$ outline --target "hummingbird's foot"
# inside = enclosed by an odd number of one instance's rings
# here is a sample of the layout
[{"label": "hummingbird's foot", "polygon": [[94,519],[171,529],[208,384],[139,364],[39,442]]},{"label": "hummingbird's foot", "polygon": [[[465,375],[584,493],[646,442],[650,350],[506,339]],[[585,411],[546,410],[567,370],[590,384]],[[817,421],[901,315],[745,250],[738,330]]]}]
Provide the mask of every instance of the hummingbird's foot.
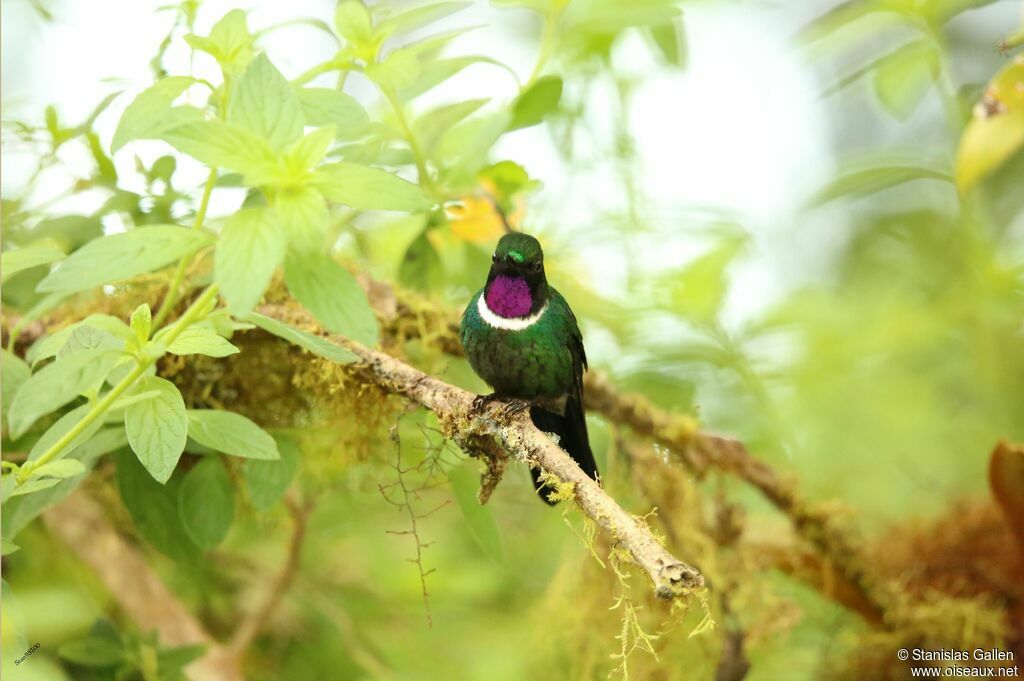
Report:
[{"label": "hummingbird's foot", "polygon": [[515,399],[508,402],[504,408],[506,418],[511,418],[518,415],[529,408],[530,404],[528,401],[520,399]]},{"label": "hummingbird's foot", "polygon": [[484,395],[479,395],[474,398],[471,405],[471,413],[478,415],[482,415],[487,410],[489,403],[496,401],[500,401],[501,397],[495,393]]}]

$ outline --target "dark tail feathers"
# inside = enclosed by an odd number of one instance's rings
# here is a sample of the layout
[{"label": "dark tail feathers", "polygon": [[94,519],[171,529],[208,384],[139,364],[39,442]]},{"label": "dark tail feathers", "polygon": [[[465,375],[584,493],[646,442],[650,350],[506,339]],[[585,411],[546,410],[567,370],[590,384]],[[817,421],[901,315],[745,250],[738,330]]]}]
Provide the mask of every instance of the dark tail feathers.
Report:
[{"label": "dark tail feathers", "polygon": [[[531,406],[530,411],[531,419],[536,427],[544,432],[558,434],[559,444],[575,461],[588,476],[596,479],[598,474],[597,466],[589,442],[582,402],[576,397],[570,396],[566,404],[564,417],[537,406]],[[549,501],[548,497],[555,489],[541,483],[538,470],[532,467],[530,471],[534,485],[541,499],[550,505],[557,503]]]}]

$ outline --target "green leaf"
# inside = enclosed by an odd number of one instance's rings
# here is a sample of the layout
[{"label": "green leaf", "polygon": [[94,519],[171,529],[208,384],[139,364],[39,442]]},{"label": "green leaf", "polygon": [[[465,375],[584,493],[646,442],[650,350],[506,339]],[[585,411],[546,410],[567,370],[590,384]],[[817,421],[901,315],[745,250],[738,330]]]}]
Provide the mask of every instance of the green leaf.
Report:
[{"label": "green leaf", "polygon": [[875,69],[874,84],[876,93],[882,105],[891,115],[900,120],[906,120],[915,109],[938,75],[938,57],[933,44],[927,40],[919,40],[904,46],[879,60]]},{"label": "green leaf", "polygon": [[222,461],[217,457],[204,457],[185,477],[179,491],[178,508],[182,526],[194,542],[202,549],[212,549],[222,542],[229,530],[235,515],[234,492],[230,477]]},{"label": "green leaf", "polygon": [[370,122],[366,112],[356,99],[338,90],[327,88],[303,88],[298,90],[298,97],[307,126],[334,126],[336,137],[347,140],[355,139],[365,134]]},{"label": "green leaf", "polygon": [[448,470],[448,476],[453,495],[461,511],[472,536],[484,553],[498,562],[504,561],[505,555],[501,534],[489,506],[480,505],[477,496],[479,485],[479,477],[474,471],[474,467],[468,463]]},{"label": "green leaf", "polygon": [[432,205],[418,186],[385,171],[351,163],[341,162],[323,165],[314,173],[312,183],[314,187],[330,200],[361,210],[421,211],[429,209]]},{"label": "green leaf", "polygon": [[287,325],[275,319],[253,312],[249,312],[240,318],[251,323],[269,333],[298,346],[318,356],[340,364],[347,364],[359,360],[358,356],[344,348],[315,335]]},{"label": "green leaf", "polygon": [[147,376],[137,382],[139,392],[158,391],[157,397],[130,405],[125,411],[125,425],[129,443],[139,460],[156,481],[164,484],[170,478],[185,447],[188,425],[183,398],[177,388],[170,382],[159,377]]},{"label": "green leaf", "polygon": [[369,12],[361,2],[353,1],[346,1],[340,3],[337,7],[334,20],[336,30],[344,38],[357,47],[370,45],[373,38],[373,30],[371,18]]},{"label": "green leaf", "polygon": [[71,293],[86,290],[104,284],[123,280],[164,267],[212,243],[213,235],[203,231],[186,229],[171,225],[155,225],[133,229],[128,232],[106,236],[91,242],[76,251],[44,279],[37,287],[40,292]]},{"label": "green leaf", "polygon": [[[13,538],[30,522],[48,508],[58,503],[68,496],[86,478],[84,473],[60,480],[58,484],[34,494],[18,497],[3,506],[3,530],[5,535]],[[123,425],[96,429],[91,426],[83,435],[76,438],[66,451],[62,460],[74,459],[81,462],[86,470],[91,469],[99,456],[123,447],[127,443]],[[29,457],[30,462],[36,460],[57,439],[65,433],[89,411],[91,405],[85,405],[66,414],[51,427],[33,447]]]},{"label": "green leaf", "polygon": [[513,105],[513,113],[508,129],[514,130],[532,126],[541,123],[545,116],[557,109],[563,89],[562,79],[556,76],[548,76],[538,80],[518,97]]},{"label": "green leaf", "polygon": [[[423,60],[419,75],[413,83],[399,91],[399,98],[403,101],[409,101],[454,76],[466,68],[475,64],[486,63],[508,70],[507,66],[496,60],[483,56],[470,55],[457,57]],[[511,71],[510,75],[515,79],[515,73]]]},{"label": "green leaf", "polygon": [[0,367],[0,405],[2,405],[3,423],[3,428],[7,429],[7,415],[12,399],[19,389],[31,375],[31,369],[27,363],[9,351],[3,349]]},{"label": "green leaf", "polygon": [[917,180],[928,179],[952,182],[953,178],[947,173],[921,167],[901,166],[871,168],[847,173],[837,178],[820,191],[812,200],[812,204],[822,204],[843,197],[861,197],[905,183]]},{"label": "green leaf", "polygon": [[196,81],[192,78],[185,76],[174,76],[162,79],[138,95],[125,110],[116,129],[111,146],[111,151],[116,152],[131,140],[157,137],[165,128],[169,119],[168,114],[174,101]]},{"label": "green leaf", "polygon": [[250,132],[266,141],[273,150],[279,151],[291,142],[302,136],[304,124],[302,109],[293,89],[265,54],[261,53],[250,64],[233,89],[227,111],[227,119],[229,123]]},{"label": "green leaf", "polygon": [[79,322],[72,324],[41,339],[31,346],[26,355],[26,360],[34,366],[41,361],[55,356],[67,343],[72,334],[80,327],[87,326],[103,330],[125,340],[132,337],[132,332],[124,322],[113,316],[102,314],[94,314]]},{"label": "green leaf", "polygon": [[232,216],[224,227],[217,244],[214,263],[215,279],[232,312],[239,313],[252,309],[263,295],[277,267],[283,260],[287,245],[287,234],[282,223],[265,207],[242,210]]},{"label": "green leaf", "polygon": [[430,155],[434,147],[441,135],[453,126],[474,113],[489,101],[488,97],[449,104],[434,109],[421,115],[413,124],[413,132],[426,154]]},{"label": "green leaf", "polygon": [[239,353],[238,348],[217,333],[208,325],[200,323],[189,326],[167,347],[167,352],[178,355],[200,354],[212,357],[224,357]]},{"label": "green leaf", "polygon": [[413,8],[386,18],[379,22],[377,29],[378,33],[387,36],[391,36],[416,30],[472,6],[472,2],[440,2]]},{"label": "green leaf", "polygon": [[5,283],[18,273],[28,269],[60,260],[66,256],[63,252],[51,246],[33,246],[12,250],[4,251],[0,257],[0,270],[2,270],[2,277],[0,277],[0,283]]},{"label": "green leaf", "polygon": [[177,560],[188,560],[195,557],[197,547],[182,525],[178,510],[178,498],[182,476],[174,476],[165,484],[158,484],[130,451],[121,450],[115,454],[118,487],[122,500],[132,519],[139,534],[159,551]]},{"label": "green leaf", "polygon": [[0,537],[0,555],[5,556],[17,552],[21,548],[6,537]]},{"label": "green leaf", "polygon": [[278,160],[268,143],[256,135],[237,126],[212,120],[190,122],[168,129],[161,134],[161,138],[182,152],[211,167],[223,167],[245,174],[255,171],[265,174],[265,166],[275,166]]},{"label": "green leaf", "polygon": [[664,23],[648,27],[647,30],[666,64],[681,69],[685,67],[687,60],[687,51],[685,31],[685,25],[681,21]]},{"label": "green leaf", "polygon": [[381,62],[368,64],[365,70],[367,76],[385,90],[396,91],[409,86],[415,82],[420,73],[420,64],[415,52],[406,48],[401,48],[393,51]]},{"label": "green leaf", "polygon": [[310,311],[328,331],[339,334],[370,347],[376,345],[378,332],[376,319],[365,292],[352,274],[326,254],[289,254],[285,263],[285,279],[289,292]]},{"label": "green leaf", "polygon": [[291,175],[300,181],[305,179],[309,170],[322,161],[329,147],[335,136],[333,126],[325,126],[318,129],[292,143],[284,152],[284,164]]},{"label": "green leaf", "polygon": [[124,658],[123,646],[119,641],[104,637],[90,636],[85,638],[65,643],[58,648],[57,652],[60,657],[80,666],[96,668],[102,668],[113,667],[121,663]]},{"label": "green leaf", "polygon": [[61,479],[73,477],[85,473],[86,469],[85,465],[79,460],[66,458],[47,463],[35,470],[32,475],[37,478],[50,477]]},{"label": "green leaf", "polygon": [[984,118],[973,118],[967,125],[961,138],[957,157],[956,176],[957,185],[962,192],[968,191],[979,181],[993,172],[1024,148],[1024,110],[1019,110]]},{"label": "green leaf", "polygon": [[454,126],[445,133],[438,142],[434,157],[447,168],[470,174],[489,164],[488,155],[495,142],[509,129],[510,122],[509,113],[505,111],[486,113],[464,121]]},{"label": "green leaf", "polygon": [[249,460],[244,463],[243,470],[245,484],[251,503],[258,511],[268,511],[281,500],[298,470],[299,462],[299,454],[297,446],[290,440],[282,438],[276,441],[280,457],[278,461]]},{"label": "green leaf", "polygon": [[745,235],[740,234],[726,238],[718,245],[705,254],[686,264],[681,271],[671,275],[674,306],[683,316],[702,322],[706,322],[714,318],[718,313],[727,290],[726,269],[740,255],[747,243]]},{"label": "green leaf", "polygon": [[197,442],[219,452],[248,459],[277,460],[280,456],[274,439],[254,422],[239,414],[221,410],[188,410],[188,435]]},{"label": "green leaf", "polygon": [[86,350],[123,350],[125,342],[105,330],[88,325],[83,325],[74,329],[56,356],[59,361],[74,353]]},{"label": "green leaf", "polygon": [[[31,462],[36,460],[87,415],[91,409],[91,405],[85,403],[63,415],[47,429],[30,450],[27,460]],[[65,458],[71,456],[76,448],[87,441],[103,427],[103,419],[98,419],[76,437],[65,449],[61,457]]]},{"label": "green leaf", "polygon": [[287,237],[289,244],[296,250],[303,252],[321,252],[326,238],[329,215],[324,197],[313,188],[305,188],[274,192],[270,197],[273,214]]},{"label": "green leaf", "polygon": [[185,40],[194,48],[208,53],[218,61],[226,73],[235,74],[240,73],[253,57],[253,46],[254,38],[249,31],[245,11],[235,9],[229,12],[214,25],[208,37],[202,37],[191,34],[185,36]]},{"label": "green leaf", "polygon": [[11,402],[8,414],[8,423],[11,437],[20,437],[40,416],[60,408],[80,395],[99,386],[120,357],[117,351],[105,349],[94,349],[75,352],[44,367],[23,382]]},{"label": "green leaf", "polygon": [[152,315],[148,303],[143,303],[137,307],[130,317],[130,327],[139,343],[143,344],[149,339],[152,323]]},{"label": "green leaf", "polygon": [[41,479],[31,479],[15,487],[10,493],[8,498],[12,498],[35,493],[41,491],[51,488],[59,484],[61,480],[53,477]]}]

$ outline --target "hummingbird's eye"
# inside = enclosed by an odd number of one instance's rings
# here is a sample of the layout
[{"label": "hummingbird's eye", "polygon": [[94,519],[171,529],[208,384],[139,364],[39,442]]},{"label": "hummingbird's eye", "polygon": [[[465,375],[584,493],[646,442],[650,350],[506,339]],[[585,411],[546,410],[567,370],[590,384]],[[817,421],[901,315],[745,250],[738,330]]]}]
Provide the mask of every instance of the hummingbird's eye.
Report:
[{"label": "hummingbird's eye", "polygon": [[492,254],[492,262],[497,262],[498,258],[496,253],[494,254]]}]

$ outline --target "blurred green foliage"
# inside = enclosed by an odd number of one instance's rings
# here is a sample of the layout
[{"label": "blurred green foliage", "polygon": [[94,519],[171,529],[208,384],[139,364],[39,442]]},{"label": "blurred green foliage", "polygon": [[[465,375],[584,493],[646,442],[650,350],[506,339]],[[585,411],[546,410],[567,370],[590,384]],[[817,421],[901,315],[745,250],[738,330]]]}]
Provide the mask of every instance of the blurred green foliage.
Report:
[{"label": "blurred green foliage", "polygon": [[[769,238],[799,241],[800,225],[775,238],[755,233],[734,216],[714,214],[697,226],[663,218],[646,193],[628,115],[639,78],[626,72],[619,46],[638,37],[662,72],[685,70],[690,57],[684,20],[676,4],[659,0],[493,0],[538,30],[535,68],[500,101],[472,96],[426,107],[420,97],[471,66],[516,74],[489,55],[453,56],[448,48],[466,32],[460,1],[410,8],[342,2],[333,16],[303,20],[302,29],[331,35],[337,54],[287,79],[264,51],[245,11],[231,11],[197,34],[201,3],[173,5],[174,25],[151,64],[156,82],[132,99],[107,145],[94,124],[119,93],[103,99],[83,122],[64,122],[55,107],[4,122],[4,144],[34,153],[37,168],[18,195],[3,196],[4,424],[4,674],[18,679],[175,679],[200,650],[168,648],[126,618],[94,575],[45,530],[36,517],[80,485],[103,502],[116,529],[134,536],[156,570],[215,636],[226,638],[284,559],[291,525],[286,492],[313,504],[295,582],[244,662],[251,679],[714,678],[725,630],[745,630],[752,679],[822,678],[865,626],[857,617],[800,582],[757,566],[695,529],[719,502],[747,508],[747,534],[786,538],[786,523],[755,493],[722,474],[698,483],[681,472],[645,481],[620,426],[591,417],[590,430],[609,492],[639,514],[660,498],[670,547],[730,589],[731,613],[714,601],[715,630],[700,632],[704,611],[675,612],[642,596],[644,585],[594,560],[609,551],[576,516],[536,504],[522,469],[514,467],[487,507],[476,504],[477,465],[444,441],[434,420],[371,394],[315,393],[293,365],[244,340],[253,324],[311,352],[301,358],[310,373],[353,358],[312,335],[250,311],[262,299],[296,298],[327,328],[373,345],[379,330],[352,269],[412,290],[429,304],[456,312],[485,279],[492,242],[508,226],[541,232],[551,278],[571,302],[591,340],[591,364],[662,407],[698,411],[707,427],[735,434],[815,500],[836,500],[849,509],[852,524],[873,537],[910,515],[933,517],[963,497],[984,498],[989,450],[998,438],[1024,441],[1024,58],[1014,25],[999,35],[973,35],[956,22],[992,3],[975,0],[888,0],[815,3],[815,18],[794,33],[801,60],[820,71],[822,105],[835,122],[837,169],[808,200],[799,218],[815,225],[834,215],[838,231],[806,267],[813,272],[770,307],[736,322],[730,304],[749,294],[735,279]],[[592,163],[585,139],[606,133],[624,210],[596,216],[592,225],[556,226],[532,209],[531,195],[546,178],[494,152],[506,134],[545,125],[552,146],[573,173]],[[67,449],[64,469],[30,468],[135,366],[141,378]],[[429,336],[399,349],[416,363],[467,389],[486,390],[461,359],[444,356]],[[228,307],[200,310],[168,344],[164,291],[185,297],[214,282]],[[614,248],[627,275],[616,296],[587,279],[587,243]],[[45,202],[35,192],[71,145],[88,155],[91,171]],[[219,83],[166,72],[163,56],[179,42],[218,66]],[[136,166],[129,184],[110,159],[140,139],[161,139],[174,150]],[[670,247],[698,239],[706,250],[667,269],[651,268],[636,242]],[[206,215],[210,193],[243,188],[245,204],[231,215]],[[19,389],[77,361],[70,392]],[[93,213],[65,214],[59,201],[91,191],[103,197]],[[207,167],[206,186],[183,187],[179,167],[186,155]],[[351,76],[372,84],[375,94],[359,100],[343,91]],[[26,351],[18,340],[42,320],[48,334]],[[586,115],[595,100],[608,110],[610,133]],[[228,376],[207,358],[229,356],[244,378]],[[960,81],[965,65],[988,74],[986,83]],[[130,227],[124,236],[102,236],[112,220]],[[37,641],[42,648],[15,668],[13,662]],[[423,516],[410,536],[408,503]],[[853,126],[851,109],[878,125]]]}]

